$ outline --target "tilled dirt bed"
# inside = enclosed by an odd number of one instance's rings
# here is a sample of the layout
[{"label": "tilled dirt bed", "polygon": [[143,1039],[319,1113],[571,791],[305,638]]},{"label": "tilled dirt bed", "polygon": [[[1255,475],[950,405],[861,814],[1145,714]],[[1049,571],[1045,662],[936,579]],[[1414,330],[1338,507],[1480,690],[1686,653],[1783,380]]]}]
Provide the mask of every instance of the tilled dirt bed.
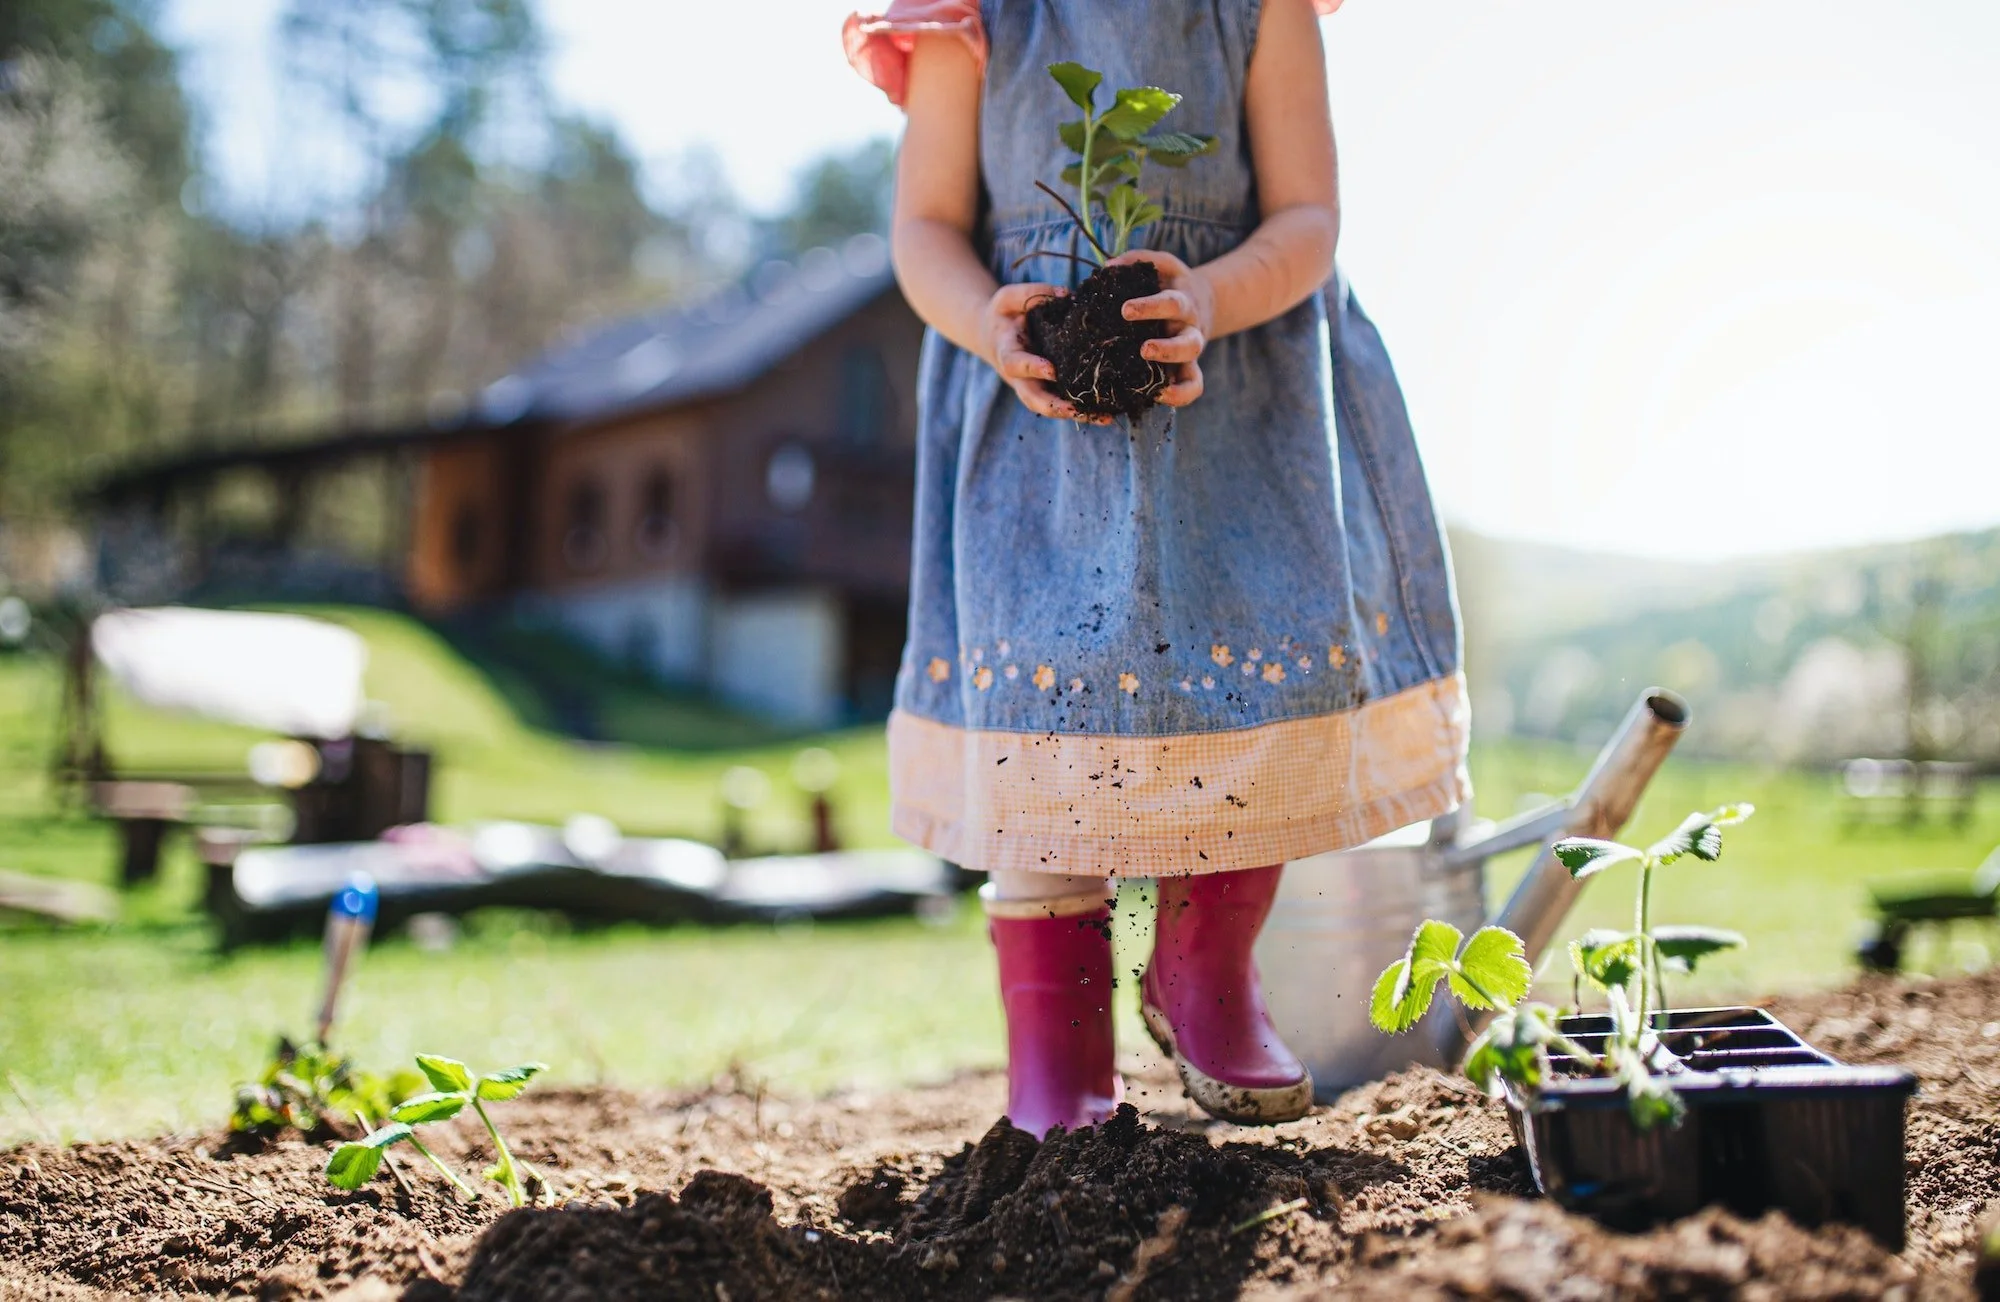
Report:
[{"label": "tilled dirt bed", "polygon": [[[469,1211],[422,1165],[403,1160],[413,1197],[382,1177],[358,1194],[336,1192],[320,1176],[325,1150],[291,1142],[248,1153],[219,1134],[0,1152],[0,1298],[79,1299],[135,1295],[377,1299],[646,1298],[754,1299],[1225,1298],[1969,1297],[1975,1230],[2000,1200],[2000,972],[1932,984],[1878,980],[1774,1005],[1806,1037],[1854,1063],[1901,1062],[1923,1077],[1909,1120],[1909,1247],[1896,1257],[1848,1228],[1805,1232],[1777,1215],[1750,1222],[1712,1211],[1640,1236],[1617,1235],[1534,1198],[1500,1110],[1458,1080],[1420,1069],[1352,1092],[1300,1123],[1255,1130],[1199,1121],[1159,1066],[1138,1069],[1128,1110],[1105,1126],[1041,1143],[994,1122],[1003,1082],[987,1073],[924,1089],[797,1101],[726,1086],[674,1097],[605,1090],[532,1092],[504,1108],[511,1139],[568,1194],[562,1205],[503,1213],[493,1194]],[[490,1158],[469,1126],[441,1142],[447,1156],[472,1169]]]}]

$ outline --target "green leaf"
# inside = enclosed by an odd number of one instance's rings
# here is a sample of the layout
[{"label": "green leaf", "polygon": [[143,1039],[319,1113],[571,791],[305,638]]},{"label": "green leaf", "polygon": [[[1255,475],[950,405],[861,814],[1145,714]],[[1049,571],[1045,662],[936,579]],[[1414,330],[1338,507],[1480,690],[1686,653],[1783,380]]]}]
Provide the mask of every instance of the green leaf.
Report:
[{"label": "green leaf", "polygon": [[1071,164],[1065,167],[1060,175],[1061,181],[1066,185],[1072,187],[1081,186],[1082,167],[1080,162]]},{"label": "green leaf", "polygon": [[1165,214],[1164,208],[1160,204],[1148,201],[1134,215],[1132,225],[1134,229],[1148,225],[1161,219]]},{"label": "green leaf", "polygon": [[1712,862],[1720,857],[1722,842],[1721,830],[1707,813],[1692,813],[1667,837],[1650,847],[1647,853],[1662,865],[1669,864],[1690,853],[1699,859]]},{"label": "green leaf", "polygon": [[1144,202],[1144,198],[1134,185],[1120,184],[1109,191],[1104,198],[1104,207],[1107,216],[1119,230],[1129,230],[1132,224],[1132,216]]},{"label": "green leaf", "polygon": [[1429,1008],[1437,982],[1449,972],[1463,933],[1449,924],[1428,919],[1415,929],[1407,954],[1382,972],[1371,996],[1370,1019],[1377,1028],[1391,1034],[1405,1032],[1420,1021]]},{"label": "green leaf", "polygon": [[524,1090],[532,1077],[547,1070],[546,1064],[538,1062],[531,1062],[486,1074],[480,1078],[477,1088],[477,1096],[484,1101],[503,1101],[514,1098]]},{"label": "green leaf", "polygon": [[1530,1004],[1500,1013],[1471,1046],[1464,1065],[1465,1075],[1483,1090],[1492,1094],[1499,1079],[1508,1081],[1527,1091],[1539,1089],[1544,1076],[1545,1048],[1551,1037],[1550,1011],[1546,1005]]},{"label": "green leaf", "polygon": [[1742,947],[1747,943],[1740,933],[1723,929],[1690,925],[1686,926],[1663,926],[1654,928],[1652,934],[1664,967],[1679,973],[1691,973],[1700,959],[1725,950]]},{"label": "green leaf", "polygon": [[1508,1008],[1524,998],[1532,982],[1532,967],[1524,957],[1524,942],[1512,932],[1498,926],[1487,926],[1478,931],[1466,942],[1455,963],[1457,971],[1450,976],[1452,990],[1467,1006],[1475,1008]]},{"label": "green leaf", "polygon": [[1086,123],[1080,119],[1059,124],[1058,131],[1060,139],[1066,148],[1077,154],[1081,154],[1085,147]]},{"label": "green leaf", "polygon": [[1579,975],[1602,989],[1623,988],[1639,971],[1641,943],[1636,934],[1604,929],[1594,929],[1569,945],[1572,962]]},{"label": "green leaf", "polygon": [[376,1130],[359,1141],[341,1143],[328,1158],[325,1172],[330,1181],[338,1187],[350,1191],[358,1189],[376,1173],[383,1159],[384,1149],[409,1136],[412,1132],[408,1125],[397,1123]]},{"label": "green leaf", "polygon": [[1144,149],[1147,159],[1165,166],[1177,168],[1186,166],[1192,159],[1215,152],[1219,142],[1216,137],[1179,132],[1160,132],[1142,136],[1136,143]]},{"label": "green leaf", "polygon": [[1552,850],[1556,857],[1572,875],[1573,879],[1581,880],[1618,863],[1642,858],[1641,852],[1634,848],[1612,841],[1589,838],[1567,838],[1556,843]]},{"label": "green leaf", "polygon": [[1064,91],[1071,101],[1088,113],[1094,108],[1094,90],[1102,81],[1102,74],[1073,62],[1061,62],[1049,66],[1048,71]]},{"label": "green leaf", "polygon": [[456,1060],[439,1056],[420,1054],[416,1056],[417,1064],[437,1092],[464,1092],[471,1090],[473,1079],[472,1074],[465,1064]]},{"label": "green leaf", "polygon": [[1710,812],[1708,816],[1709,821],[1718,827],[1735,826],[1747,821],[1755,812],[1755,806],[1747,801],[1724,806]]},{"label": "green leaf", "polygon": [[1124,141],[1136,141],[1146,133],[1180,102],[1180,96],[1156,87],[1139,87],[1118,90],[1114,104],[1099,120],[1099,127]]},{"label": "green leaf", "polygon": [[421,1094],[395,1106],[389,1114],[393,1120],[414,1125],[446,1120],[458,1114],[470,1102],[463,1092]]}]

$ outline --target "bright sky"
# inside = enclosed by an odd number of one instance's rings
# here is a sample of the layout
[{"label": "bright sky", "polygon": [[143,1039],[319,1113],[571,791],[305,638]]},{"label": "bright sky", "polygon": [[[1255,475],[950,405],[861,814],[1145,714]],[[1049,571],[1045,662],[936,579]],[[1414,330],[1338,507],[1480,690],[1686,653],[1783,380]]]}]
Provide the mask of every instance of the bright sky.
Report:
[{"label": "bright sky", "polygon": [[[1352,0],[1325,24],[1346,211],[1341,260],[1396,356],[1440,503],[1449,518],[1490,532],[1593,548],[1699,558],[1896,538],[2000,523],[2000,428],[1992,378],[2000,374],[2000,6],[1989,0],[1682,0],[1670,5],[1609,5],[1600,0]],[[542,0],[557,45],[552,77],[564,103],[614,121],[658,168],[699,142],[718,150],[742,193],[763,207],[782,203],[794,167],[819,152],[898,130],[900,117],[844,67],[837,40],[846,0],[634,4],[627,0]],[[168,0],[168,33],[192,52],[215,166],[239,201],[284,192],[307,149],[288,136],[269,34],[277,0]]]}]

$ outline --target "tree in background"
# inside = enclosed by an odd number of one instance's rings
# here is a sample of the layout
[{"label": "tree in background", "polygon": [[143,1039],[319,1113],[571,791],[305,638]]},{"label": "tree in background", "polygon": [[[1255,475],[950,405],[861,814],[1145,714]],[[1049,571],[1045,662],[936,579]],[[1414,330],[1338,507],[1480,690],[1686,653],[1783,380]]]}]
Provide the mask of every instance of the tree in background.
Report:
[{"label": "tree in background", "polygon": [[887,234],[893,194],[894,146],[889,140],[877,138],[851,151],[829,155],[810,165],[800,177],[792,210],[771,224],[775,254],[793,257],[817,246],[835,246],[859,233]]}]

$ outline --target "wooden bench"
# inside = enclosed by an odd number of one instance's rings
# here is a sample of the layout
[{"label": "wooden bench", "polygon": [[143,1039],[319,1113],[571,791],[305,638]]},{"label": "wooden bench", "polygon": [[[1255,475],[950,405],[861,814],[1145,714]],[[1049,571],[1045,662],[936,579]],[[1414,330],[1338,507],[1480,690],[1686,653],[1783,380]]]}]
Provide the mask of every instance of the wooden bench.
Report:
[{"label": "wooden bench", "polygon": [[2000,848],[1996,848],[1963,885],[1943,884],[1916,889],[1876,890],[1872,902],[1876,917],[1874,933],[1860,945],[1857,956],[1864,966],[1874,970],[1893,971],[1900,967],[1909,941],[1918,928],[1947,925],[1962,920],[2000,920]]},{"label": "wooden bench", "polygon": [[1977,766],[1966,762],[1857,758],[1842,764],[1843,821],[1850,832],[1864,826],[1894,824],[1912,827],[1940,817],[1953,829],[1964,829],[1974,813],[1980,774]]}]

